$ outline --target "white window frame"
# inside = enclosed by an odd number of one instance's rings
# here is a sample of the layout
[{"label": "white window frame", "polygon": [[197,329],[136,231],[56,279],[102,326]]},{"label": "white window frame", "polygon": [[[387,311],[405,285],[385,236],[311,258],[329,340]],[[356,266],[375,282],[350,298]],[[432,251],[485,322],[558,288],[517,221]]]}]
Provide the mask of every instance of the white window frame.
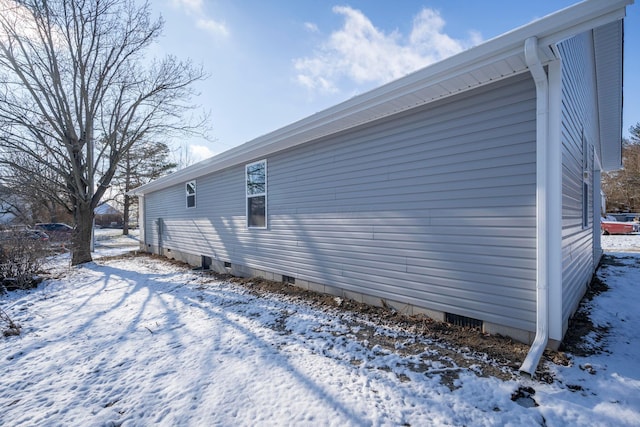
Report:
[{"label": "white window frame", "polygon": [[[264,229],[268,228],[267,190],[268,172],[266,159],[262,159],[245,165],[245,185],[246,207],[245,206],[246,222],[247,228],[254,229]],[[248,174],[251,167],[264,163],[264,192],[250,192],[249,185]],[[249,211],[250,203],[250,199],[258,198],[263,196],[264,200],[264,225],[252,225],[251,220],[251,216]]]},{"label": "white window frame", "polygon": [[[186,203],[185,205],[187,209],[191,209],[196,207],[197,203],[197,199],[196,195],[197,193],[196,180],[188,181],[185,185],[185,193],[186,197],[185,201]],[[192,197],[193,199],[193,206],[189,206],[189,198]],[[190,191],[190,187],[191,187],[193,191],[191,193]]]},{"label": "white window frame", "polygon": [[590,156],[592,149],[585,136],[583,130],[582,139],[582,149],[583,153],[582,170],[582,229],[584,230],[589,229],[589,220],[591,192],[591,172],[590,167],[591,161]]}]

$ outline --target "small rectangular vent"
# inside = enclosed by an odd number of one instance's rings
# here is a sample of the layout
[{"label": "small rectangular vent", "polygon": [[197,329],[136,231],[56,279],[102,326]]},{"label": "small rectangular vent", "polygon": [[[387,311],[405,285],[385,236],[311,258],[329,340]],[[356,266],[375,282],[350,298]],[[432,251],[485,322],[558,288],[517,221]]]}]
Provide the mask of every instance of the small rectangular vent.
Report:
[{"label": "small rectangular vent", "polygon": [[212,262],[212,258],[208,256],[202,255],[201,256],[201,266],[202,270],[209,270],[211,266]]},{"label": "small rectangular vent", "polygon": [[227,268],[231,268],[232,266],[230,262],[226,262],[225,260],[224,265],[224,267]]},{"label": "small rectangular vent", "polygon": [[449,313],[445,313],[445,321],[454,325],[462,327],[481,330],[483,326],[482,320],[475,319],[468,317],[453,314]]},{"label": "small rectangular vent", "polygon": [[283,275],[282,278],[282,282],[285,283],[291,284],[295,284],[295,278],[291,276]]}]

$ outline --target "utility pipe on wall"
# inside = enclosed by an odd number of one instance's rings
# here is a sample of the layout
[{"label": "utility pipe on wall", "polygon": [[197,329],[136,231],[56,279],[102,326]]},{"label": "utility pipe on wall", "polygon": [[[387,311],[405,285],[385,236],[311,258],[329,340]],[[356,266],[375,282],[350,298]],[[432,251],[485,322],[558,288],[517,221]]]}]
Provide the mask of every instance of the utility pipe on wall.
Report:
[{"label": "utility pipe on wall", "polygon": [[525,42],[524,50],[526,62],[536,85],[536,183],[536,210],[536,239],[537,245],[536,252],[537,256],[536,267],[536,336],[524,361],[520,368],[521,371],[533,376],[543,352],[547,345],[549,337],[549,295],[548,252],[549,248],[548,235],[548,205],[549,183],[547,165],[547,158],[549,127],[549,85],[547,75],[541,63],[538,52],[538,42],[536,37],[530,37]]}]

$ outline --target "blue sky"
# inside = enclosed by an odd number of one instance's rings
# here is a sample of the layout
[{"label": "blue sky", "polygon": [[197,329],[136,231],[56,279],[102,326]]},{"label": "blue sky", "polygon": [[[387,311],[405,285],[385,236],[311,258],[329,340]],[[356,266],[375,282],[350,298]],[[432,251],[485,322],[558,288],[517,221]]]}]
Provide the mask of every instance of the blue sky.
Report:
[{"label": "blue sky", "polygon": [[[191,147],[193,160],[198,160],[223,151],[298,120],[471,46],[573,4],[576,0],[544,0],[524,1],[502,0],[401,0],[397,1],[335,0],[264,1],[248,0],[157,0],[152,2],[154,13],[162,15],[165,22],[165,33],[156,47],[158,55],[172,54],[202,65],[210,77],[198,87],[201,95],[197,100],[211,115],[211,140],[193,139],[183,142]],[[634,4],[626,10],[625,41],[624,136],[628,136],[628,127],[640,121],[640,59],[637,54],[640,40],[640,6]]]}]

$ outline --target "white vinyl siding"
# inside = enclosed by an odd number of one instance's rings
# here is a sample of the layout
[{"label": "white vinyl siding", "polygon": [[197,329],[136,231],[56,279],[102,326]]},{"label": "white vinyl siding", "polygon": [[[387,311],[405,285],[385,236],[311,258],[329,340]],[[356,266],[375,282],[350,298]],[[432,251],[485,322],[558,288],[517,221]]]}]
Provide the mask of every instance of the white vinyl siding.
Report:
[{"label": "white vinyl siding", "polygon": [[536,169],[535,164],[535,86],[526,73],[481,88],[268,156],[268,229],[248,229],[246,219],[246,172],[244,164],[198,178],[198,209],[179,212],[171,208],[173,188],[146,195],[148,223],[162,217],[165,227],[163,243],[176,249],[329,286],[527,330],[535,330],[535,267],[536,263],[535,218]]},{"label": "white vinyl siding", "polygon": [[563,153],[563,309],[562,315],[564,326],[577,306],[595,269],[593,231],[594,212],[592,200],[593,170],[593,146],[597,145],[599,136],[593,44],[590,31],[561,43],[558,48],[562,58],[562,123],[561,134]]}]

